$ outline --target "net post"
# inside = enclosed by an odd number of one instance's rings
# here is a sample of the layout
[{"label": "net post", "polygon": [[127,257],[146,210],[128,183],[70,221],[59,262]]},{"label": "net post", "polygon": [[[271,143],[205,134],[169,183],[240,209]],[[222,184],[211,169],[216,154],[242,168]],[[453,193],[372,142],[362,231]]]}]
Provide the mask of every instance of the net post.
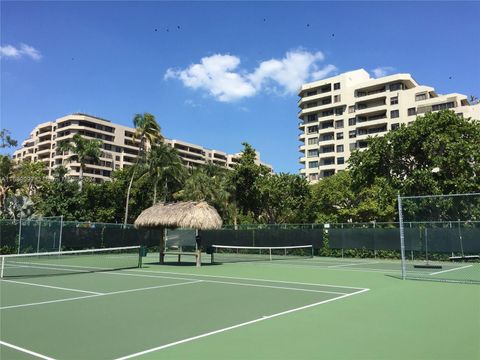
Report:
[{"label": "net post", "polygon": [[397,197],[398,201],[399,223],[400,238],[401,252],[401,275],[403,280],[407,279],[406,278],[406,272],[405,247],[404,228],[403,219],[402,202],[400,194],[398,194]]},{"label": "net post", "polygon": [[63,225],[63,215],[61,215],[60,218],[60,223],[59,240],[59,244],[58,249],[59,253],[61,251],[62,241]]},{"label": "net post", "polygon": [[3,278],[4,276],[4,263],[5,259],[4,256],[0,256],[0,278]]},{"label": "net post", "polygon": [[311,249],[311,258],[314,258],[314,249],[312,244]]}]

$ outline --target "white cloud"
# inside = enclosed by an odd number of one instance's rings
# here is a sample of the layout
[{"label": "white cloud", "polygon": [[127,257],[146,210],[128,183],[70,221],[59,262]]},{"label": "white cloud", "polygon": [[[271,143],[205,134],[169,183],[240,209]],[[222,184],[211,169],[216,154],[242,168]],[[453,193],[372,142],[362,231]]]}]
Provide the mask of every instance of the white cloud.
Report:
[{"label": "white cloud", "polygon": [[212,56],[202,58],[200,64],[194,64],[184,70],[178,70],[168,69],[165,75],[164,79],[176,78],[180,79],[186,87],[205,90],[220,101],[227,102],[254,95],[255,89],[243,76],[235,71],[240,63],[240,59],[234,56],[217,54]]},{"label": "white cloud", "polygon": [[384,77],[390,73],[395,70],[395,68],[390,66],[385,66],[381,67],[378,67],[372,70],[373,76],[376,78]]},{"label": "white cloud", "polygon": [[328,64],[321,69],[311,74],[311,80],[319,80],[325,78],[330,75],[336,71],[337,71],[337,67],[331,64]]},{"label": "white cloud", "polygon": [[29,57],[35,60],[40,60],[42,56],[40,52],[32,46],[22,43],[19,47],[11,46],[13,45],[0,46],[0,57],[15,58],[21,58],[25,56]]},{"label": "white cloud", "polygon": [[301,85],[307,81],[320,79],[336,71],[336,67],[330,64],[319,69],[317,62],[324,60],[324,55],[320,52],[312,53],[301,49],[289,51],[282,59],[272,59],[262,62],[250,73],[239,68],[240,60],[237,56],[217,54],[202,58],[200,63],[194,64],[183,70],[168,69],[164,75],[164,79],[179,79],[187,87],[194,89],[201,89],[208,92],[219,101],[228,102],[253,96],[264,89],[283,94],[296,93]]},{"label": "white cloud", "polygon": [[264,83],[273,82],[277,84],[287,93],[295,93],[301,85],[311,78],[312,71],[317,70],[316,62],[324,59],[324,55],[320,52],[312,53],[300,50],[288,52],[283,59],[272,59],[261,63],[253,73],[248,76],[250,80],[258,90]]}]

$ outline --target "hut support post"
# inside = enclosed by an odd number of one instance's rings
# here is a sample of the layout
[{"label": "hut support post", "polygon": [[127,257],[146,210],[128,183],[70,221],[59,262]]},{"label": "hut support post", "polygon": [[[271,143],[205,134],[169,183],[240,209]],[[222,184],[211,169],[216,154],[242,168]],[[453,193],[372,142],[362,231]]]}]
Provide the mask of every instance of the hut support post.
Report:
[{"label": "hut support post", "polygon": [[199,230],[197,228],[196,231],[196,254],[197,252],[196,261],[196,266],[199,267],[201,266],[201,246],[199,234]]},{"label": "hut support post", "polygon": [[160,234],[159,254],[159,262],[160,264],[164,264],[165,250],[165,238],[166,228],[162,228]]}]

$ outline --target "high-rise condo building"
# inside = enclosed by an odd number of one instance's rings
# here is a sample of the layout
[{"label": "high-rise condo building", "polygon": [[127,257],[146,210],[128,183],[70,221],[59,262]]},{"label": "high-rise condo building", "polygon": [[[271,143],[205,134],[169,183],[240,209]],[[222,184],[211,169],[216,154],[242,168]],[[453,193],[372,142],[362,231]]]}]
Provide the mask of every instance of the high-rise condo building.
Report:
[{"label": "high-rise condo building", "polygon": [[300,162],[303,167],[299,171],[312,183],[346,169],[348,160],[353,150],[368,148],[368,136],[381,136],[403,124],[410,124],[419,115],[444,109],[451,109],[466,118],[480,119],[480,104],[470,105],[467,96],[456,93],[441,95],[436,93],[434,88],[418,84],[410,74],[396,74],[378,78],[371,78],[365,69],[360,69],[303,85],[299,93],[300,99],[298,103],[300,110],[298,114],[300,134],[299,139],[301,143],[298,149],[301,153]]},{"label": "high-rise condo building", "polygon": [[[78,179],[80,166],[74,155],[70,153],[63,153],[57,149],[59,143],[71,140],[75,134],[79,134],[88,139],[96,139],[102,141],[100,161],[96,163],[87,163],[84,175],[98,181],[109,180],[113,170],[120,169],[134,164],[139,152],[139,141],[134,141],[133,136],[136,129],[113,123],[108,120],[81,113],[75,113],[58,119],[40,124],[33,129],[28,139],[22,143],[22,147],[14,152],[13,158],[18,161],[40,161],[44,163],[48,176],[52,178],[52,173],[55,168],[63,164],[69,171],[67,176]],[[231,170],[239,160],[241,154],[228,154],[222,151],[208,149],[201,146],[178,140],[164,139],[165,143],[176,149],[180,157],[186,166],[193,167],[204,164],[212,163]],[[260,153],[257,153],[257,163],[272,169],[270,165],[260,162]]]}]

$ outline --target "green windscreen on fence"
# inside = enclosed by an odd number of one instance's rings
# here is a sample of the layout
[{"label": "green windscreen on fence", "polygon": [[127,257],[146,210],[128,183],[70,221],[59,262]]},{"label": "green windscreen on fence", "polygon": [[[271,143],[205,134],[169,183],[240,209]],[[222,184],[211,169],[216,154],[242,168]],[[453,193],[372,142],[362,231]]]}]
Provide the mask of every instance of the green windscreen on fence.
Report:
[{"label": "green windscreen on fence", "polygon": [[132,225],[97,223],[81,222],[64,222],[43,218],[36,219],[10,220],[0,220],[0,253],[6,254],[15,253],[27,253],[90,249],[135,246],[158,247],[163,231],[159,229],[136,229]]}]

